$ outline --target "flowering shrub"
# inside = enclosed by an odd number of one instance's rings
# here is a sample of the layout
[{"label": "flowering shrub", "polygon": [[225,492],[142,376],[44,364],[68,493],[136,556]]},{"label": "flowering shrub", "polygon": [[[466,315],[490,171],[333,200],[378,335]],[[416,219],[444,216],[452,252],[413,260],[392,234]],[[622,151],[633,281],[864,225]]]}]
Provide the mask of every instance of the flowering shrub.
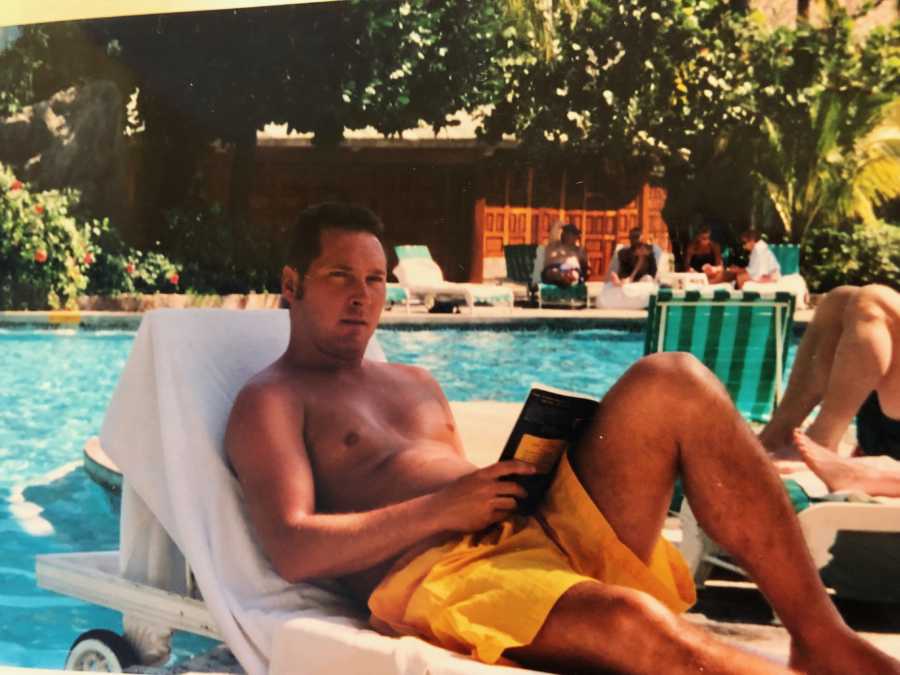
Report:
[{"label": "flowering shrub", "polygon": [[60,308],[74,306],[77,296],[87,285],[87,271],[94,259],[91,247],[91,230],[98,226],[95,221],[81,223],[71,214],[78,201],[78,194],[71,190],[34,192],[7,167],[0,164],[0,306],[14,308]]},{"label": "flowering shrub", "polygon": [[177,291],[180,283],[177,267],[161,253],[133,250],[124,245],[112,229],[108,220],[82,219],[76,215],[80,195],[74,190],[33,191],[7,167],[0,163],[0,308],[18,309],[75,308],[78,295],[84,292],[111,294],[133,292]]}]

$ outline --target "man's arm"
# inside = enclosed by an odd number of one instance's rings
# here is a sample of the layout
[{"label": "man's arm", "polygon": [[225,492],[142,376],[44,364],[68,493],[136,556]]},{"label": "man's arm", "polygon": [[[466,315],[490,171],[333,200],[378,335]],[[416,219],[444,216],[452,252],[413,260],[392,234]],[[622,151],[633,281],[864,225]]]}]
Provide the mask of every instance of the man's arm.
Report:
[{"label": "man's arm", "polygon": [[240,479],[251,522],[276,572],[290,582],[319,577],[336,577],[367,569],[438,533],[457,531],[476,531],[504,518],[516,508],[515,497],[525,497],[525,491],[516,483],[500,478],[514,474],[533,474],[534,468],[521,462],[498,463],[465,476],[441,491],[367,512],[339,514],[316,514],[313,473],[303,439],[303,415],[301,407],[272,386],[252,385],[242,391],[234,405],[226,434],[226,452]]}]

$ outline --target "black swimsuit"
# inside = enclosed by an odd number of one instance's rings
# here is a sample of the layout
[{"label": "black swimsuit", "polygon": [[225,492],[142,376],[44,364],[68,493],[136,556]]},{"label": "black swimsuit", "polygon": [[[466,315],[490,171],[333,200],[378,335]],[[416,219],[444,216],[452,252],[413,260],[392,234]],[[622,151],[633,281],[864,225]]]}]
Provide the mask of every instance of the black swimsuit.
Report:
[{"label": "black swimsuit", "polygon": [[711,251],[707,253],[697,253],[691,256],[689,267],[694,270],[698,271],[702,271],[703,265],[708,264],[714,266],[716,259],[714,251]]},{"label": "black swimsuit", "polygon": [[900,461],[900,420],[887,417],[881,408],[877,393],[873,391],[860,408],[857,414],[857,438],[860,449],[867,455],[888,455]]}]

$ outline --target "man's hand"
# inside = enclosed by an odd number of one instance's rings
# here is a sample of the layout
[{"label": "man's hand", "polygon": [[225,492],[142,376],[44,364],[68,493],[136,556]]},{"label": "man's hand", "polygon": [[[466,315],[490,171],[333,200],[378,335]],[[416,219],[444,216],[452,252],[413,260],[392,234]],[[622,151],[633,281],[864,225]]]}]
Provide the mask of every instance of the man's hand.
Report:
[{"label": "man's hand", "polygon": [[434,495],[439,511],[439,516],[446,530],[461,532],[473,532],[481,530],[509,516],[517,507],[516,497],[525,498],[528,492],[515,481],[503,479],[515,475],[533,475],[537,473],[536,467],[528,463],[514,460],[497,463],[461,477]]}]

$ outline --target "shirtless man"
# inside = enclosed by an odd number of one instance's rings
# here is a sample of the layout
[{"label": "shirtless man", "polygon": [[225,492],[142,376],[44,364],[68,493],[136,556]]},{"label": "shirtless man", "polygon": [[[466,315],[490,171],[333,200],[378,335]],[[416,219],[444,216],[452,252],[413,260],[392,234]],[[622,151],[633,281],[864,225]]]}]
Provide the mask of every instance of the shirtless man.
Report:
[{"label": "shirtless man", "polygon": [[[863,287],[842,286],[831,291],[821,300],[799,346],[784,398],[760,436],[761,441],[777,459],[802,459],[805,464],[781,463],[784,473],[808,466],[821,477],[831,490],[863,491],[871,495],[900,496],[900,413],[900,294],[885,286],[871,285]],[[836,455],[838,446],[855,414],[857,422],[858,457],[843,458]],[[804,433],[798,428],[816,405],[821,404],[820,413]]]},{"label": "shirtless man", "polygon": [[586,252],[578,243],[581,232],[573,223],[562,226],[559,240],[553,241],[547,245],[545,252],[545,265],[541,275],[542,283],[553,284],[565,288],[583,282],[591,274]]},{"label": "shirtless man", "polygon": [[609,279],[613,285],[620,286],[637,281],[652,280],[656,276],[657,268],[652,246],[641,241],[641,228],[632,228],[629,232],[629,246],[619,250],[618,254],[619,272],[610,272]]},{"label": "shirtless man", "polygon": [[[548,521],[513,513],[523,490],[507,477],[532,473],[530,465],[510,461],[479,469],[466,459],[446,398],[433,378],[420,368],[365,360],[364,351],[376,327],[385,298],[386,258],[379,238],[380,222],[366,209],[329,204],[304,211],[282,280],[282,294],[290,313],[290,339],[285,354],[249,382],[236,399],[226,434],[226,451],[240,481],[252,524],[275,570],[289,582],[339,577],[358,600],[378,609],[373,620],[494,662],[502,655],[464,636],[475,620],[464,612],[492,611],[497,623],[524,624],[531,630],[504,643],[503,658],[555,671],[651,673],[776,673],[792,671],[726,645],[666,609],[673,576],[682,579],[681,596],[691,596],[676,552],[659,538],[676,475],[680,472],[700,525],[753,574],[792,636],[791,665],[802,673],[900,674],[900,664],[856,636],[843,622],[823,588],[779,480],[758,441],[733,408],[723,387],[694,358],[681,354],[654,355],[635,364],[608,393],[580,444],[565,455],[540,512]],[[587,562],[597,562],[606,582],[580,575],[567,565],[577,547],[587,546]],[[590,521],[551,534],[569,502],[589,511]],[[470,583],[472,567],[488,575],[474,580],[477,591],[453,589],[453,582]],[[525,555],[536,560],[531,566],[504,568],[504,562]],[[621,585],[619,579],[645,580],[652,592]],[[515,542],[507,557],[490,558],[504,540]],[[470,633],[497,636],[497,626],[480,624]],[[442,606],[417,620],[416,606]],[[572,486],[556,486],[564,469]],[[420,586],[445,591],[422,597]],[[696,396],[685,401],[685,379]],[[520,577],[545,581],[521,586]],[[604,546],[591,548],[595,539],[606,537]],[[463,606],[451,606],[461,593]]]}]

